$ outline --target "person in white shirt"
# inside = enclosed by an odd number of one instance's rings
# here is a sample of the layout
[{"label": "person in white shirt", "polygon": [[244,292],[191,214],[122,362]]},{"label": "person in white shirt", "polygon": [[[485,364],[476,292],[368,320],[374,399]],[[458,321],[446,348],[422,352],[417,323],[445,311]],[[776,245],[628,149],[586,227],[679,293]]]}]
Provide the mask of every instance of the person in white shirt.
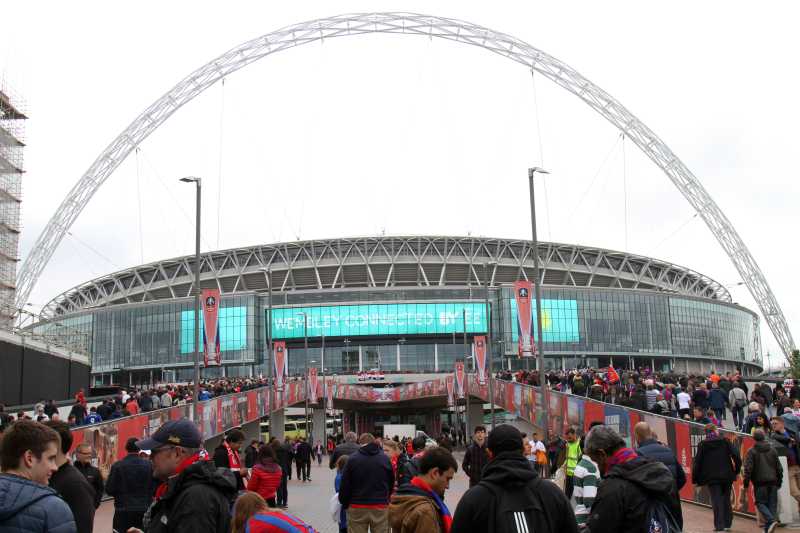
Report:
[{"label": "person in white shirt", "polygon": [[543,454],[546,458],[546,447],[539,437],[538,433],[533,433],[532,438],[529,442],[531,449],[531,457],[528,458],[535,464],[537,471],[542,478],[545,474],[544,470],[545,464],[536,461],[537,455]]},{"label": "person in white shirt", "polygon": [[677,395],[678,407],[678,417],[682,419],[687,417],[691,417],[691,397],[688,393],[681,389],[675,389],[679,391]]}]

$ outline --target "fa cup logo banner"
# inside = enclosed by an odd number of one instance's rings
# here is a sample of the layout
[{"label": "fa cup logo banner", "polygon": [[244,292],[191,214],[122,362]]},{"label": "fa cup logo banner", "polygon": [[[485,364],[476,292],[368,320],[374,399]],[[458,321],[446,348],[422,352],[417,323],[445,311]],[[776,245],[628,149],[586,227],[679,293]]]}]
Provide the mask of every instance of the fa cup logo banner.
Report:
[{"label": "fa cup logo banner", "polygon": [[309,403],[316,404],[318,400],[317,390],[318,388],[318,376],[316,367],[311,367],[308,372],[308,381],[307,379],[309,390],[308,389],[309,399]]},{"label": "fa cup logo banner", "polygon": [[477,366],[478,383],[481,385],[486,385],[486,336],[475,336],[474,341],[475,355]]},{"label": "fa cup logo banner", "polygon": [[276,391],[281,392],[284,390],[284,379],[287,369],[287,354],[285,341],[276,341],[274,344],[273,354],[274,352],[274,385]]},{"label": "fa cup logo banner", "polygon": [[220,354],[221,349],[220,346],[218,316],[218,305],[220,298],[220,291],[216,289],[203,289],[201,293],[201,297],[203,304],[203,319],[204,323],[203,332],[203,345],[204,367],[221,365]]},{"label": "fa cup logo banner", "polygon": [[333,405],[334,395],[334,383],[330,382],[326,383],[327,408],[327,409],[332,410],[334,409]]},{"label": "fa cup logo banner", "polygon": [[515,299],[517,303],[519,355],[521,357],[533,357],[534,351],[532,340],[532,335],[533,331],[532,326],[531,297],[532,285],[530,281],[523,281],[521,280],[514,283]]},{"label": "fa cup logo banner", "polygon": [[455,373],[456,389],[457,395],[459,399],[464,398],[465,392],[465,371],[463,362],[455,362]]},{"label": "fa cup logo banner", "polygon": [[454,401],[454,376],[446,376],[446,384],[448,401],[448,405],[452,406],[455,402]]}]

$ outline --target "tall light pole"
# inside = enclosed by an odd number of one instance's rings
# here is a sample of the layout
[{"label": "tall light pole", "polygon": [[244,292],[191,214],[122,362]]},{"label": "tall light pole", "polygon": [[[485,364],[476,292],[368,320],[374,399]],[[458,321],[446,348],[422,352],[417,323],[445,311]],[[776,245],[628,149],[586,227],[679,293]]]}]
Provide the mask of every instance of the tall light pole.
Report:
[{"label": "tall light pole", "polygon": [[267,381],[269,404],[268,417],[274,408],[274,384],[273,375],[274,361],[272,335],[272,285],[271,266],[259,269],[265,274],[268,287],[268,307],[267,330]]},{"label": "tall light pole", "polygon": [[463,310],[463,343],[464,355],[465,375],[466,373],[465,382],[465,403],[464,426],[465,443],[467,435],[469,435],[469,407],[470,403],[469,388],[469,371],[468,362],[469,358],[467,344],[467,332],[466,309],[466,304]]},{"label": "tall light pole", "polygon": [[327,442],[327,408],[326,404],[327,400],[327,393],[325,367],[325,336],[321,335],[321,354],[320,369],[322,376],[322,380],[323,388],[322,386],[323,397],[320,402],[318,398],[318,403],[321,403],[323,415],[322,442],[323,441]]},{"label": "tall light pole", "polygon": [[200,269],[201,211],[201,177],[180,177],[180,181],[186,183],[194,183],[196,186],[196,213],[195,236],[195,273],[194,290],[195,294],[194,307],[194,389],[192,397],[193,401],[193,418],[195,424],[199,424],[199,384],[200,378],[199,361],[200,327],[199,323],[200,317],[200,300],[201,296],[200,281]]},{"label": "tall light pole", "polygon": [[549,172],[539,167],[533,167],[528,169],[531,216],[532,244],[533,250],[534,270],[535,283],[534,281],[537,323],[537,343],[538,353],[537,358],[539,374],[539,384],[543,395],[544,413],[543,417],[545,442],[549,442],[549,388],[546,380],[545,371],[545,363],[543,345],[543,338],[541,304],[541,295],[538,248],[535,202],[534,176],[536,173],[543,174],[549,174]]},{"label": "tall light pole", "polygon": [[298,316],[303,315],[304,331],[304,354],[305,370],[304,374],[305,390],[305,400],[304,404],[305,408],[305,422],[306,438],[310,437],[309,424],[309,416],[308,412],[309,406],[309,397],[308,374],[308,335],[307,328],[308,326],[307,313],[301,311]]},{"label": "tall light pole", "polygon": [[488,382],[489,388],[489,398],[491,418],[491,430],[495,428],[494,386],[493,365],[493,351],[491,337],[491,317],[489,299],[489,266],[495,264],[495,262],[483,262],[485,289],[485,308],[487,328],[488,363],[489,371],[489,378]]}]

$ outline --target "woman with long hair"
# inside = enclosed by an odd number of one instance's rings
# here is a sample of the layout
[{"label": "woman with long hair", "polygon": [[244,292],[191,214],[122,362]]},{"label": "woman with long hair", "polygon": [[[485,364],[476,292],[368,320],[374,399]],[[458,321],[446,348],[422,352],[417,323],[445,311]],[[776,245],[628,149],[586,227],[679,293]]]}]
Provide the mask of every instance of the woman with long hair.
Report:
[{"label": "woman with long hair", "polygon": [[246,492],[238,497],[234,505],[233,516],[231,524],[231,533],[245,533],[248,520],[260,511],[264,511],[268,510],[267,502],[256,492]]},{"label": "woman with long hair", "polygon": [[281,484],[281,480],[283,473],[282,469],[277,461],[274,448],[269,445],[261,445],[258,451],[257,458],[247,485],[247,490],[253,492],[258,493],[267,503],[272,508],[277,507],[276,497],[277,491]]},{"label": "woman with long hair", "polygon": [[244,492],[236,501],[234,505],[233,516],[231,524],[231,533],[270,533],[280,531],[295,531],[299,533],[316,533],[315,529],[300,519],[287,513],[269,508],[263,498],[255,492]]}]

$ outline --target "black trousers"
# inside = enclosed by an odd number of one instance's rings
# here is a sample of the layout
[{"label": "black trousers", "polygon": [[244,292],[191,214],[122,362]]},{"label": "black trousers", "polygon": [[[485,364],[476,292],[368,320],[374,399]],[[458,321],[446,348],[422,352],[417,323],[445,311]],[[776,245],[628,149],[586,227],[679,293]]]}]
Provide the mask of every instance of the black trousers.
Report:
[{"label": "black trousers", "polygon": [[129,528],[134,527],[142,530],[143,525],[142,522],[145,511],[135,512],[115,510],[113,520],[113,529],[119,533],[126,533]]},{"label": "black trousers", "polygon": [[732,485],[728,483],[724,484],[709,484],[708,489],[710,494],[714,520],[714,528],[718,530],[731,527],[733,518],[733,512],[731,502],[731,495]]},{"label": "black trousers", "polygon": [[291,466],[289,466],[288,471],[286,470],[283,471],[283,476],[281,477],[281,481],[276,494],[277,506],[286,506],[288,502],[288,496],[287,481],[288,475],[291,471]]},{"label": "black trousers", "polygon": [[565,494],[567,497],[567,499],[571,499],[574,489],[574,476],[565,476]]}]

